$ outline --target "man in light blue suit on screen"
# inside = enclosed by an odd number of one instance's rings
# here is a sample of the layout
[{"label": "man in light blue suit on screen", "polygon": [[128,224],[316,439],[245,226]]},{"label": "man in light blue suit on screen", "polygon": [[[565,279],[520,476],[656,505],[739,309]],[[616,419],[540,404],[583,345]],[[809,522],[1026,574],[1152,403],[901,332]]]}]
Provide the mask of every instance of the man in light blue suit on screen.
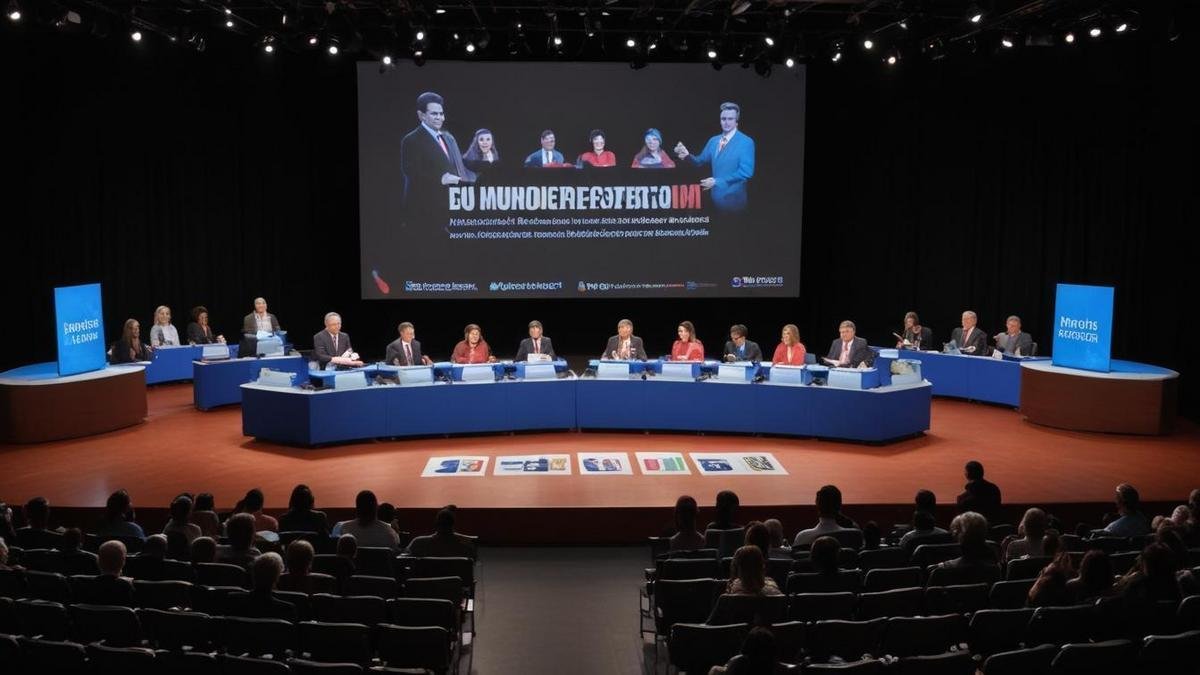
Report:
[{"label": "man in light blue suit on screen", "polygon": [[745,209],[747,202],[746,183],[754,175],[755,145],[751,138],[738,130],[741,109],[736,103],[726,102],[720,105],[720,122],[722,133],[709,139],[699,156],[689,154],[688,150],[680,141],[674,149],[680,161],[686,159],[698,166],[711,165],[712,176],[701,180],[701,186],[706,190],[711,190],[713,201],[717,208],[724,211],[739,211]]}]

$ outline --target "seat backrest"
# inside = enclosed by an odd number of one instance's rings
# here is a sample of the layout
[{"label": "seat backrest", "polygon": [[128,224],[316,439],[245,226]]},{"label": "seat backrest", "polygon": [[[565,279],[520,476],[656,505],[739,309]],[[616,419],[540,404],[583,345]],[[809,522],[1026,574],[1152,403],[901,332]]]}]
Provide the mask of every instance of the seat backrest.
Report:
[{"label": "seat backrest", "polygon": [[420,577],[433,577],[452,576],[460,578],[465,589],[470,589],[475,584],[474,561],[465,557],[424,557],[409,559],[413,576]]},{"label": "seat backrest", "polygon": [[29,591],[29,595],[35,598],[56,602],[65,603],[71,602],[72,598],[71,590],[66,577],[60,573],[26,570],[24,575]]},{"label": "seat backrest", "polygon": [[142,639],[142,632],[139,620],[133,609],[120,606],[76,604],[70,607],[74,638],[80,643],[89,643],[103,640],[107,645],[119,647],[138,646]]},{"label": "seat backrest", "polygon": [[838,570],[833,574],[826,574],[813,572],[793,573],[788,575],[786,590],[788,594],[815,593],[856,592],[862,588],[862,570],[852,569],[854,570]]},{"label": "seat backrest", "polygon": [[24,570],[12,569],[0,570],[0,596],[16,599],[29,597],[29,590],[25,578]]},{"label": "seat backrest", "polygon": [[357,623],[344,623],[305,621],[298,624],[302,652],[311,655],[312,660],[328,662],[348,662],[368,665],[372,659],[371,630],[368,626]]},{"label": "seat backrest", "polygon": [[87,654],[84,646],[77,643],[71,642],[22,637],[18,639],[26,664],[37,664],[37,669],[30,672],[51,672],[60,675],[87,673]]},{"label": "seat backrest", "polygon": [[1051,556],[1029,556],[1008,561],[1005,579],[1010,580],[1037,579],[1042,569],[1053,560]]},{"label": "seat backrest", "polygon": [[921,568],[914,566],[909,567],[885,568],[877,568],[867,571],[863,583],[863,590],[873,592],[903,588],[922,586]]},{"label": "seat backrest", "polygon": [[718,626],[684,623],[678,623],[671,628],[668,649],[670,663],[679,669],[691,673],[707,673],[713,666],[722,665],[739,652],[743,640],[749,630],[749,626],[741,624]]},{"label": "seat backrest", "polygon": [[38,636],[53,641],[63,641],[69,638],[69,622],[66,609],[62,603],[33,599],[20,599],[13,604],[21,629],[22,634],[29,636]]},{"label": "seat backrest", "polygon": [[388,621],[387,605],[383,598],[375,596],[336,596],[328,594],[314,594],[311,598],[314,619],[323,622],[340,622],[361,623],[369,626]]},{"label": "seat backrest", "polygon": [[995,653],[990,656],[983,662],[982,669],[983,675],[1049,675],[1052,662],[1058,651],[1057,647],[1053,645],[1040,645],[1035,647]]},{"label": "seat backrest", "polygon": [[1090,604],[1065,607],[1041,607],[1037,608],[1027,627],[1027,639],[1033,644],[1062,644],[1089,642],[1095,631],[1096,608]]},{"label": "seat backrest", "polygon": [[64,573],[63,557],[60,551],[54,549],[40,548],[30,548],[23,551],[20,564],[29,570]]},{"label": "seat backrest", "polygon": [[829,536],[837,540],[842,548],[852,549],[857,551],[863,548],[864,542],[864,537],[861,529],[844,529],[832,531],[823,536]]},{"label": "seat backrest", "polygon": [[902,548],[898,547],[890,547],[878,549],[858,551],[858,567],[866,572],[878,568],[899,568],[906,567],[910,560],[909,554]]},{"label": "seat backrest", "polygon": [[952,613],[971,614],[979,610],[989,607],[989,586],[985,583],[974,584],[941,586],[930,586],[925,589],[924,601],[926,612],[936,615]]},{"label": "seat backrest", "polygon": [[282,619],[237,617],[228,616],[223,619],[223,638],[227,652],[282,658],[297,648],[297,634],[294,624]]},{"label": "seat backrest", "polygon": [[[846,663],[815,663],[807,665],[803,668],[803,673],[828,673],[840,675],[850,674],[855,675],[881,675],[890,671],[886,662],[879,659],[867,658]],[[811,353],[807,356],[812,357]]]},{"label": "seat backrest", "polygon": [[196,573],[196,583],[207,586],[235,586],[243,588],[250,588],[250,577],[245,569],[236,565],[221,563],[198,563],[194,565]]},{"label": "seat backrest", "polygon": [[923,655],[903,657],[895,665],[895,669],[898,675],[974,675],[976,671],[975,664],[970,653],[965,651],[957,651],[933,655]]},{"label": "seat backrest", "polygon": [[143,608],[136,611],[144,636],[152,646],[169,650],[178,650],[188,647],[202,651],[213,641],[214,633],[216,627],[209,615],[198,612],[175,611],[152,608]]},{"label": "seat backrest", "polygon": [[1151,635],[1144,638],[1139,658],[1139,663],[1143,672],[1182,673],[1187,668],[1195,668],[1197,655],[1200,655],[1200,630],[1192,630],[1173,635]]},{"label": "seat backrest", "polygon": [[924,569],[931,565],[955,559],[961,556],[961,546],[956,543],[921,543],[913,549],[912,561]]},{"label": "seat backrest", "polygon": [[908,617],[894,617],[887,620],[883,634],[882,653],[898,657],[940,654],[967,642],[967,622],[963,614],[948,614],[940,616]]},{"label": "seat backrest", "polygon": [[1200,629],[1200,595],[1193,595],[1184,598],[1180,603],[1177,610],[1177,619],[1179,627],[1184,630]]},{"label": "seat backrest", "polygon": [[787,597],[782,595],[774,596],[755,596],[723,594],[717,600],[716,606],[707,623],[716,625],[733,624],[767,625],[787,620]]},{"label": "seat backrest", "polygon": [[451,601],[437,598],[395,598],[387,601],[388,615],[388,622],[394,625],[414,627],[423,626],[438,626],[444,628],[452,635],[456,634],[459,626],[459,610]]},{"label": "seat backrest", "polygon": [[363,666],[353,663],[326,663],[294,658],[287,661],[292,675],[354,675],[365,672]]},{"label": "seat backrest", "polygon": [[120,673],[124,675],[150,675],[155,672],[157,664],[155,654],[152,650],[140,647],[117,647],[100,643],[93,643],[86,647],[89,664],[94,673]]},{"label": "seat backrest", "polygon": [[356,569],[354,562],[342,556],[331,554],[318,554],[314,556],[312,568],[313,572],[331,575],[341,581],[355,573]]},{"label": "seat backrest", "polygon": [[789,595],[789,619],[808,622],[826,620],[848,620],[853,618],[856,601],[856,595],[847,591],[842,593],[812,593]]},{"label": "seat backrest", "polygon": [[725,529],[710,529],[705,531],[705,540],[706,548],[716,548],[721,556],[730,556],[745,542],[745,527]]},{"label": "seat backrest", "polygon": [[914,616],[921,613],[923,596],[924,592],[922,588],[912,588],[860,594],[856,616],[860,620],[866,620],[885,617]]},{"label": "seat backrest", "polygon": [[289,675],[291,671],[285,662],[273,660],[241,656],[228,653],[220,655],[220,668],[222,675]]},{"label": "seat backrest", "polygon": [[1020,579],[1022,580],[1002,581],[993,584],[989,593],[989,599],[992,608],[1001,609],[1018,609],[1026,606],[1030,591],[1036,579]]},{"label": "seat backrest", "polygon": [[181,609],[190,608],[192,604],[191,598],[192,584],[185,581],[166,580],[162,581],[151,581],[135,580],[133,584],[135,601],[138,607],[164,609],[176,608]]},{"label": "seat backrest", "polygon": [[779,661],[786,663],[797,663],[804,643],[804,637],[806,625],[799,621],[790,621],[788,622],[774,623],[769,627],[774,636],[776,657]]},{"label": "seat backrest", "polygon": [[1002,569],[997,564],[980,564],[976,565],[953,565],[949,566],[935,565],[927,568],[927,585],[943,586],[982,583],[992,584],[1000,580],[1002,575]]},{"label": "seat backrest", "polygon": [[705,578],[721,578],[719,565],[716,559],[700,558],[671,558],[662,561],[658,568],[658,580],[667,580],[698,579]]},{"label": "seat backrest", "polygon": [[882,618],[868,621],[856,621],[828,620],[818,621],[807,627],[806,634],[806,649],[815,661],[823,661],[835,656],[848,661],[858,660],[866,654],[876,654],[881,642],[886,620]]},{"label": "seat backrest", "polygon": [[348,595],[370,595],[385,598],[397,597],[399,593],[399,585],[392,576],[379,576],[360,574],[354,574],[345,580],[343,586],[343,594]]},{"label": "seat backrest", "polygon": [[972,651],[985,657],[998,652],[1016,649],[1024,641],[1028,624],[1034,613],[1034,609],[1026,608],[1018,609],[988,609],[977,611],[972,615],[969,625],[969,641]]},{"label": "seat backrest", "polygon": [[1127,552],[1115,553],[1109,556],[1109,560],[1114,574],[1119,576],[1128,573],[1136,563],[1141,554],[1141,551],[1129,551]]},{"label": "seat backrest", "polygon": [[661,580],[654,583],[654,603],[656,627],[660,635],[667,636],[674,623],[704,623],[710,615],[716,599],[724,584],[720,580],[706,579],[691,579],[689,580]]},{"label": "seat backrest", "polygon": [[1056,673],[1077,673],[1081,674],[1124,673],[1133,663],[1137,651],[1129,640],[1110,640],[1096,643],[1072,643],[1064,644],[1052,662],[1052,670]]},{"label": "seat backrest", "polygon": [[458,577],[415,577],[406,580],[400,593],[400,597],[439,598],[449,600],[457,606],[461,605],[464,597],[461,581]]},{"label": "seat backrest", "polygon": [[437,672],[447,672],[450,666],[451,652],[451,633],[444,628],[437,626],[424,626],[418,627],[381,624],[378,628],[378,657],[390,668],[427,668]]},{"label": "seat backrest", "polygon": [[389,577],[394,578],[395,574],[392,563],[395,554],[390,548],[382,547],[372,547],[360,546],[355,556],[356,573],[365,575]]},{"label": "seat backrest", "polygon": [[[953,536],[946,532],[935,532],[915,535],[903,544],[902,548],[909,553],[911,561],[925,566],[915,555],[917,549],[922,545],[939,546],[957,546]],[[940,558],[933,562],[939,562],[957,557],[957,552],[949,557],[942,557],[942,553],[934,556],[932,552],[925,555]]]}]

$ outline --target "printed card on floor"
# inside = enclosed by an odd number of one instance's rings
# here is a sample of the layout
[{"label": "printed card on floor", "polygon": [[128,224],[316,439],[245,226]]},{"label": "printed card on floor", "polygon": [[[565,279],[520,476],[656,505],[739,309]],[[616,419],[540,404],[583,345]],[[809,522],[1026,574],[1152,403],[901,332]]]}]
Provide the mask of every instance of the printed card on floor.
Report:
[{"label": "printed card on floor", "polygon": [[690,475],[691,472],[682,453],[674,452],[636,452],[636,457],[639,468],[644,475]]},{"label": "printed card on floor", "polygon": [[498,476],[529,475],[571,475],[571,466],[570,455],[562,454],[506,456],[497,457],[493,475]]},{"label": "printed card on floor", "polygon": [[485,476],[489,458],[484,456],[449,456],[445,457],[431,457],[425,467],[421,477],[466,476]]},{"label": "printed card on floor", "polygon": [[690,453],[692,459],[702,475],[787,475],[786,470],[771,453],[748,453]]},{"label": "printed card on floor", "polygon": [[627,453],[619,452],[596,452],[592,453],[577,453],[580,475],[632,475],[633,471]]}]

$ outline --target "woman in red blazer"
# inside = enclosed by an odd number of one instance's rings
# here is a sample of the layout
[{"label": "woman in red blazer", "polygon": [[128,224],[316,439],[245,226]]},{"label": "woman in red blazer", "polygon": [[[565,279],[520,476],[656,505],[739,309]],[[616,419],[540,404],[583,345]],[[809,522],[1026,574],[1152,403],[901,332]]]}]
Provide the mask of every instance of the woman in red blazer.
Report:
[{"label": "woman in red blazer", "polygon": [[800,341],[798,326],[789,323],[782,328],[781,342],[775,350],[772,361],[776,365],[787,365],[800,366],[805,364],[806,351],[805,347]]},{"label": "woman in red blazer", "polygon": [[464,339],[457,344],[453,350],[452,361],[459,364],[473,364],[494,362],[495,358],[491,354],[489,345],[483,340],[480,327],[475,324],[468,324],[464,330]]},{"label": "woman in red blazer", "polygon": [[583,168],[585,164],[594,167],[616,167],[616,158],[613,152],[605,149],[605,136],[603,130],[595,129],[589,133],[589,139],[593,150],[580,154],[575,165],[579,168]]},{"label": "woman in red blazer", "polygon": [[702,343],[695,338],[695,332],[693,324],[689,321],[682,321],[677,328],[678,339],[673,344],[671,356],[672,361],[703,361],[704,355]]}]

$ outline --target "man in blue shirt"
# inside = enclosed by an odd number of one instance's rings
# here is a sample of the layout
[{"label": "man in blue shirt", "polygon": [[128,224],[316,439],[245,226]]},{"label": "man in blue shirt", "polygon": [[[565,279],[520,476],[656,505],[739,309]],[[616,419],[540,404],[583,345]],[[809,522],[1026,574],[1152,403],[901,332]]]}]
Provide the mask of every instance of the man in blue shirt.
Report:
[{"label": "man in blue shirt", "polygon": [[674,150],[681,161],[686,159],[696,166],[711,165],[712,176],[700,180],[702,188],[711,191],[714,205],[721,211],[739,211],[745,209],[747,204],[746,182],[754,175],[755,153],[755,142],[738,128],[740,117],[740,106],[730,101],[720,105],[720,124],[722,133],[710,138],[699,156],[691,155],[686,147],[681,142],[676,145]]},{"label": "man in blue shirt", "polygon": [[1140,509],[1140,497],[1138,491],[1132,485],[1126,484],[1117,485],[1115,501],[1118,517],[1096,534],[1120,537],[1131,537],[1145,535],[1151,533],[1150,521]]}]

